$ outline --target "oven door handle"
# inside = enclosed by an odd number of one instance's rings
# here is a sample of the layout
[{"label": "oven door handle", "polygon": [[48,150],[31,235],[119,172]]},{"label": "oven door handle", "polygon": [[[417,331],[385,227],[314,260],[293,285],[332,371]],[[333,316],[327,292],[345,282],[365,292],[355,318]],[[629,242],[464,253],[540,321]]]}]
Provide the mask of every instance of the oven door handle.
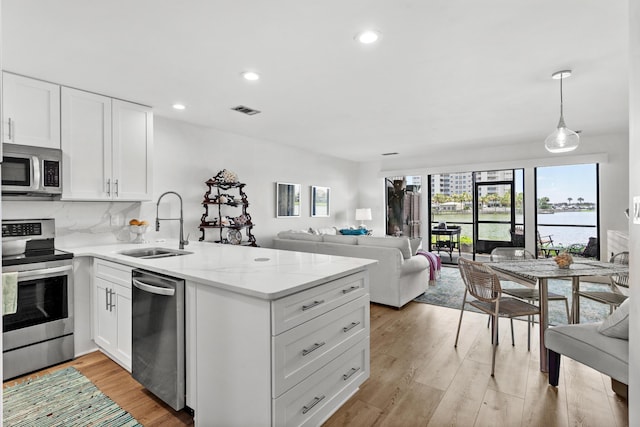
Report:
[{"label": "oven door handle", "polygon": [[70,271],[74,268],[71,264],[66,266],[55,267],[42,269],[23,271],[18,272],[18,280],[24,279],[46,277],[51,277],[56,276],[61,274],[58,273],[65,273]]}]

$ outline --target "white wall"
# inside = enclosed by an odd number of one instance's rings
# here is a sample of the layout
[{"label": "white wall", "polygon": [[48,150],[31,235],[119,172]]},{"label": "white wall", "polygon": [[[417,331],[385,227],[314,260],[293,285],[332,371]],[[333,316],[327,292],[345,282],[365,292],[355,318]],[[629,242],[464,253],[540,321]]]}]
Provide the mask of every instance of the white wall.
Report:
[{"label": "white wall", "polygon": [[[270,247],[272,237],[283,229],[306,229],[310,227],[342,226],[356,223],[354,219],[358,190],[354,184],[357,176],[357,163],[317,154],[269,142],[227,133],[160,117],[154,117],[154,196],[151,202],[86,202],[4,201],[2,208],[3,219],[52,217],[56,218],[58,246],[67,247],[88,244],[104,244],[129,240],[130,236],[123,224],[132,218],[147,219],[152,225],[146,239],[178,238],[178,222],[163,222],[159,234],[152,230],[156,212],[156,201],[160,194],[170,190],[178,192],[184,200],[185,233],[192,242],[201,236],[197,227],[204,211],[201,203],[208,187],[203,183],[224,168],[236,172],[241,182],[247,183],[245,188],[250,204],[248,210],[255,225],[253,232],[260,246]],[[277,181],[302,184],[302,197],[301,216],[294,218],[275,218],[275,185]],[[311,184],[331,187],[331,216],[327,218],[310,218],[310,188]],[[161,202],[160,217],[179,217],[179,204],[176,196],[168,195]],[[213,233],[207,232],[207,240],[213,240]]]},{"label": "white wall", "polygon": [[[629,77],[630,89],[630,107],[629,130],[630,141],[629,148],[629,194],[631,203],[633,197],[640,196],[640,170],[637,166],[640,161],[640,2],[629,1],[630,19],[629,25],[630,61]],[[640,366],[638,362],[640,358],[640,310],[640,287],[637,279],[640,275],[640,225],[634,224],[630,226],[630,285],[630,337],[630,352],[629,357],[630,363],[629,374],[630,378],[629,389],[629,426],[640,425],[640,400]]]},{"label": "white wall", "polygon": [[[401,175],[426,175],[436,173],[513,168],[524,168],[527,190],[525,203],[526,209],[526,220],[533,222],[535,202],[531,184],[533,167],[583,163],[600,163],[600,234],[602,242],[601,248],[603,256],[608,253],[606,246],[606,229],[628,231],[628,224],[623,212],[628,206],[627,196],[629,187],[628,138],[627,134],[618,134],[599,136],[590,136],[588,134],[581,137],[581,145],[575,152],[563,155],[552,155],[544,149],[543,139],[526,144],[520,144],[516,146],[474,147],[473,146],[446,150],[446,155],[439,155],[443,150],[434,149],[434,156],[398,160],[391,158],[381,162],[373,162],[360,165],[358,178],[360,193],[359,204],[372,206],[373,212],[373,228],[383,230],[385,225],[384,204],[383,177]],[[534,242],[533,227],[529,226],[528,242]],[[426,221],[427,210],[423,209],[423,220]]]}]

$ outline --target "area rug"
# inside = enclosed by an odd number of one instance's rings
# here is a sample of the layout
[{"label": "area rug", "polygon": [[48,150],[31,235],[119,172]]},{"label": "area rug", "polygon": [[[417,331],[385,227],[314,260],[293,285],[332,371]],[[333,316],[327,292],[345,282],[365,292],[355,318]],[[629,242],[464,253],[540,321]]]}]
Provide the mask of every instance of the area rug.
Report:
[{"label": "area rug", "polygon": [[[441,271],[441,277],[437,280],[435,285],[429,286],[426,292],[414,299],[414,301],[453,308],[460,310],[464,294],[464,285],[457,267],[443,267]],[[584,323],[595,322],[605,319],[609,313],[609,306],[582,298],[580,302],[580,321]],[[568,324],[564,302],[560,301],[550,301],[549,306],[549,323],[553,325]],[[571,284],[569,280],[553,279],[548,281],[549,291],[559,294],[569,296],[569,302],[571,306]],[[580,290],[605,290],[609,288],[604,284],[580,282]],[[522,286],[512,282],[500,281],[503,288]],[[467,305],[464,310],[478,311],[473,307]]]},{"label": "area rug", "polygon": [[122,409],[108,397],[98,390],[96,386],[77,370],[73,366],[65,369],[20,383],[3,390],[3,426],[35,426],[40,427],[47,426],[142,426],[130,414]]}]

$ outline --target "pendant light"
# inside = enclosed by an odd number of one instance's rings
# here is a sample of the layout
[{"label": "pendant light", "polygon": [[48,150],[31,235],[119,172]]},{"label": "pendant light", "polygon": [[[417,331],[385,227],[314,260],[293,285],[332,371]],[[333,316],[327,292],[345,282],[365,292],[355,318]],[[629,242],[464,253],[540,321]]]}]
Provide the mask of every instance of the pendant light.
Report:
[{"label": "pendant light", "polygon": [[557,129],[548,136],[545,140],[545,148],[552,153],[559,153],[568,152],[574,150],[578,147],[580,138],[577,133],[567,128],[564,121],[563,112],[563,104],[562,81],[565,78],[569,77],[571,74],[571,70],[556,71],[551,78],[560,80],[560,118],[558,124]]}]

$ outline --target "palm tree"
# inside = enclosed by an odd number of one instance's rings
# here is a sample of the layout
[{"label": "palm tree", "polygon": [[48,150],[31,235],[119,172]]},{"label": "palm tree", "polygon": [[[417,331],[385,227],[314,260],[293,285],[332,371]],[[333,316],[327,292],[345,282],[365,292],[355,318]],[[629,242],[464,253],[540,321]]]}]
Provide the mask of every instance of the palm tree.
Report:
[{"label": "palm tree", "polygon": [[568,199],[567,197],[568,203],[570,205],[573,199],[570,197]]},{"label": "palm tree", "polygon": [[580,197],[578,198],[577,199],[578,203],[581,205],[584,201],[585,200],[581,197]]}]

